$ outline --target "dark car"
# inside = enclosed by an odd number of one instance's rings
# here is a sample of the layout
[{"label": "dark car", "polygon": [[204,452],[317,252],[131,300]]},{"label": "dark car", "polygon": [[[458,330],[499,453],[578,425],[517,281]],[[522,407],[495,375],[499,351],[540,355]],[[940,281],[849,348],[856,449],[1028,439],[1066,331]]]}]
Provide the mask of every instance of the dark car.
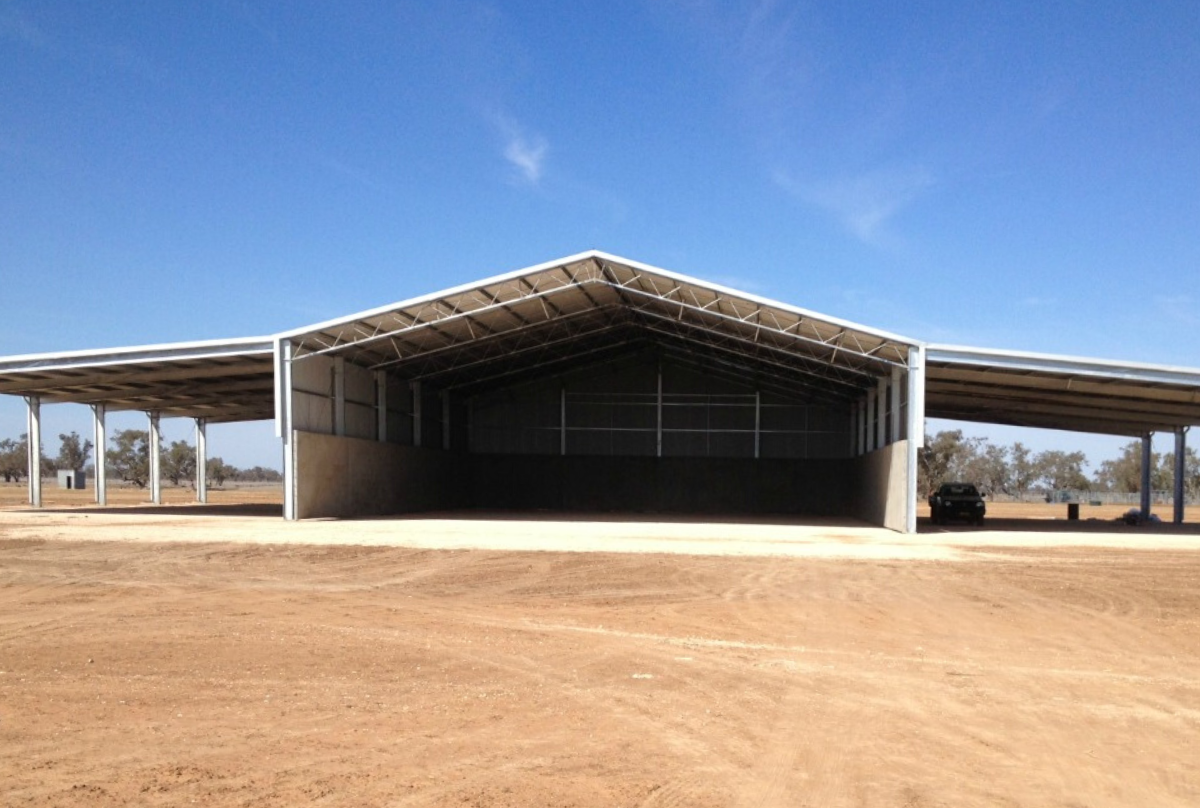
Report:
[{"label": "dark car", "polygon": [[986,507],[982,497],[974,485],[969,483],[943,483],[929,498],[932,521],[938,525],[952,519],[958,519],[982,525],[986,511]]}]

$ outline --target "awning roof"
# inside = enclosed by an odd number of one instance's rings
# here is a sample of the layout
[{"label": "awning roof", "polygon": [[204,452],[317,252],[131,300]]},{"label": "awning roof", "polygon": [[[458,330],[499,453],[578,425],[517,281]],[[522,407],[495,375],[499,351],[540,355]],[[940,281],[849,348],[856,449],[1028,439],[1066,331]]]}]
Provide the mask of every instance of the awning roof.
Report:
[{"label": "awning roof", "polygon": [[1131,436],[1200,424],[1200,369],[932,344],[927,348],[926,412],[929,417]]},{"label": "awning roof", "polygon": [[[103,403],[110,409],[157,411],[166,416],[204,417],[213,422],[270,419],[274,412],[274,343],[282,338],[294,342],[296,362],[317,355],[343,356],[347,362],[470,393],[574,365],[650,348],[716,375],[753,380],[764,389],[821,400],[852,401],[897,367],[907,367],[910,349],[921,342],[596,251],[589,252],[273,336],[0,358],[0,394],[37,395],[45,402]],[[1200,424],[1200,369],[929,344],[926,348],[926,413],[931,417],[1129,435]]]},{"label": "awning roof", "polygon": [[257,420],[273,418],[273,342],[269,337],[237,340],[196,342],[88,351],[0,357],[0,393],[39,396],[44,403],[104,404],[110,411],[127,410],[159,411],[164,416],[202,417],[214,422]]}]

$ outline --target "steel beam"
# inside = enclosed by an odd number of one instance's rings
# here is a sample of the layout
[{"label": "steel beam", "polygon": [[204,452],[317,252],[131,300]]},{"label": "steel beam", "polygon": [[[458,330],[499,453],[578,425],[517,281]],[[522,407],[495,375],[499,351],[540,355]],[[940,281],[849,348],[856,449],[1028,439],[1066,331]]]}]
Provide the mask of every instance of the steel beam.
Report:
[{"label": "steel beam", "polygon": [[1188,429],[1182,427],[1175,430],[1174,493],[1173,524],[1182,524],[1184,520],[1186,491],[1185,483],[1186,479],[1186,436]]},{"label": "steel beam", "polygon": [[566,456],[567,452],[567,392],[565,384],[560,387],[560,456]]},{"label": "steel beam", "polygon": [[901,419],[900,394],[902,386],[902,369],[894,366],[889,385],[889,412],[890,416],[889,427],[891,443],[901,439]]},{"label": "steel beam", "polygon": [[282,339],[277,341],[275,350],[276,382],[276,434],[281,438],[283,455],[284,498],[283,515],[286,520],[291,521],[298,519],[298,509],[296,499],[296,469],[295,436],[292,427],[293,413],[292,361],[294,347],[290,340]]},{"label": "steel beam", "polygon": [[877,383],[876,402],[876,448],[882,448],[887,445],[887,425],[888,421],[887,402],[889,379],[882,376]]},{"label": "steel beam", "polygon": [[759,459],[761,455],[761,392],[756,389],[755,394],[755,414],[754,437],[754,455],[755,459]]},{"label": "steel beam", "polygon": [[1141,517],[1146,520],[1151,514],[1151,502],[1152,486],[1151,475],[1153,458],[1152,451],[1152,433],[1146,433],[1142,438],[1141,469],[1140,500]]},{"label": "steel beam", "polygon": [[423,430],[422,415],[422,384],[420,380],[410,381],[410,390],[412,398],[412,421],[413,447],[419,447],[422,445],[422,434]]},{"label": "steel beam", "polygon": [[659,361],[656,370],[656,456],[661,458],[663,455],[663,378],[661,361]]},{"label": "steel beam", "polygon": [[388,380],[386,370],[375,370],[376,403],[376,429],[378,442],[388,442],[388,417],[387,384]]},{"label": "steel beam", "polygon": [[94,428],[94,476],[95,502],[101,506],[105,506],[107,502],[106,447],[107,443],[106,432],[106,408],[104,404],[95,404],[91,406],[93,412]]},{"label": "steel beam", "polygon": [[872,387],[867,391],[866,434],[866,440],[865,453],[873,452],[878,447],[875,442],[877,433],[876,423],[877,413],[877,401],[878,393],[877,388]]},{"label": "steel beam", "polygon": [[345,359],[341,356],[335,356],[332,369],[333,377],[333,434],[337,436],[344,436],[346,432],[345,379]]},{"label": "steel beam", "polygon": [[41,426],[41,402],[39,396],[29,396],[25,398],[27,406],[27,445],[29,497],[29,505],[40,508],[42,504]]},{"label": "steel beam", "polygon": [[151,500],[153,504],[158,505],[162,503],[161,478],[161,443],[160,414],[154,411],[147,413],[149,422],[149,482],[151,490]]},{"label": "steel beam", "polygon": [[207,442],[206,437],[207,423],[205,418],[195,418],[196,482],[196,498],[199,503],[206,504],[208,500],[207,479]]},{"label": "steel beam", "polygon": [[909,350],[908,370],[906,442],[907,449],[906,464],[907,473],[906,486],[907,507],[906,522],[906,532],[917,533],[918,484],[918,464],[919,450],[924,446],[925,398],[925,353],[923,347],[914,347]]}]

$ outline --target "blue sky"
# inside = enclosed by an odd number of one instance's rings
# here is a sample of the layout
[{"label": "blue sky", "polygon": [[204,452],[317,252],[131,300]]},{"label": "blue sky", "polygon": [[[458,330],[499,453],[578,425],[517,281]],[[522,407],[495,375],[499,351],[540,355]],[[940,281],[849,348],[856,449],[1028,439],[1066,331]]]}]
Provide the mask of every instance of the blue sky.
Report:
[{"label": "blue sky", "polygon": [[[440,3],[67,2],[0,0],[0,355],[266,334],[595,248],[928,341],[1198,366],[1200,358],[1200,2],[1110,2],[846,3],[659,1]],[[269,424],[214,431],[211,450],[238,465],[279,464]],[[1122,441],[971,427],[1003,444],[1020,438],[1037,448],[1086,449],[1096,462]],[[53,454],[58,431],[91,429],[86,409],[47,407],[47,445]],[[0,437],[24,432],[24,404],[1,399]],[[190,435],[186,422],[167,423],[169,440]]]}]

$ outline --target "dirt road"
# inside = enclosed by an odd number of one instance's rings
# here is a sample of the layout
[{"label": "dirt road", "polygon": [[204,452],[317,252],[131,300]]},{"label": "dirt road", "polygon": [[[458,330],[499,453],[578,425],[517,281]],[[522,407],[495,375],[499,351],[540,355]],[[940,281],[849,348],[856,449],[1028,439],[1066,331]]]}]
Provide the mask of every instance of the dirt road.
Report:
[{"label": "dirt road", "polygon": [[[880,541],[877,533],[833,532],[846,553],[751,556],[217,543],[198,540],[225,535],[221,520],[112,521],[0,512],[0,805],[789,806],[1192,806],[1200,804],[1200,537],[1183,535],[1142,550],[1107,535],[1108,547],[1053,546],[1059,535],[1007,545],[955,544],[957,534],[918,537],[906,552],[853,558],[853,547]],[[260,530],[345,531],[347,523],[285,524],[261,519]],[[368,522],[358,525],[376,537],[388,523]],[[478,521],[476,531],[520,529]],[[559,523],[560,541],[571,541],[572,526]]]}]

